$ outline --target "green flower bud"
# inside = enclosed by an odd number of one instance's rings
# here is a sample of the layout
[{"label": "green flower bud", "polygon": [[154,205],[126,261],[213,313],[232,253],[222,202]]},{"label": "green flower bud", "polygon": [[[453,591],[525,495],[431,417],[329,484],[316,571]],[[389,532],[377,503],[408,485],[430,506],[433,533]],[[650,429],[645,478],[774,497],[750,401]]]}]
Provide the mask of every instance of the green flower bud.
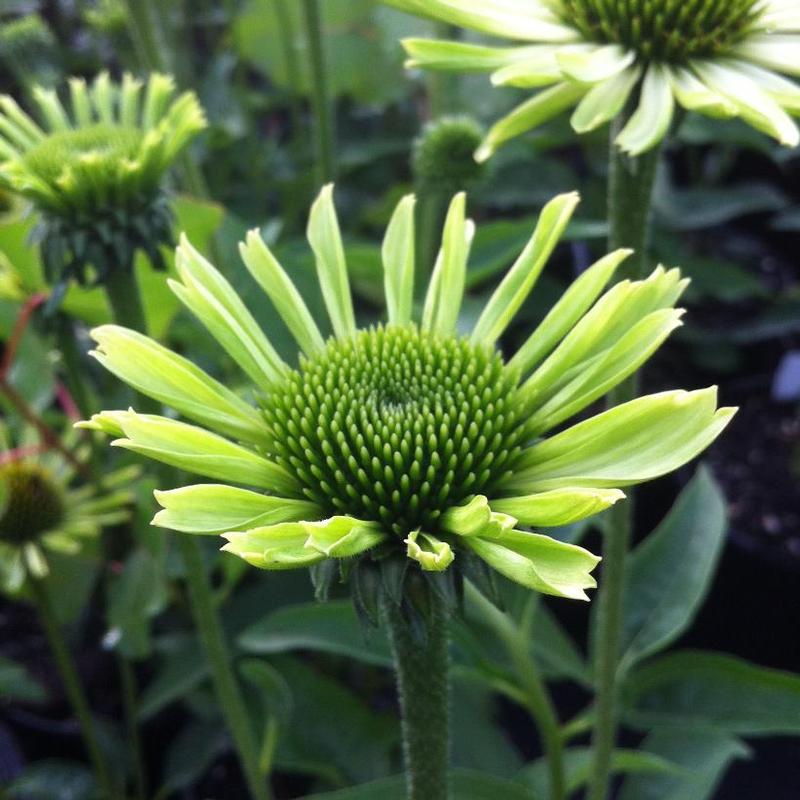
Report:
[{"label": "green flower bud", "polygon": [[428,123],[414,144],[412,165],[415,178],[421,186],[433,188],[448,196],[469,188],[486,175],[486,166],[475,161],[474,154],[483,139],[484,131],[475,120],[467,116],[446,116]]},{"label": "green flower bud", "polygon": [[10,462],[0,467],[0,483],[2,487],[4,501],[0,517],[0,541],[17,545],[36,540],[44,533],[57,527],[64,517],[64,500],[60,488],[49,473],[38,465],[21,462]]}]

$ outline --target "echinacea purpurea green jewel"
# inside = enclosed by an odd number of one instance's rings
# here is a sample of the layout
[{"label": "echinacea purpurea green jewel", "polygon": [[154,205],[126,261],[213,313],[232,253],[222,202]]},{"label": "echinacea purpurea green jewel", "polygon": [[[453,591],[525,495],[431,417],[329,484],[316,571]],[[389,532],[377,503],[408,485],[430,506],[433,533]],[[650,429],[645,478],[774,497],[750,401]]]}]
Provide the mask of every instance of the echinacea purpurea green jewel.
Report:
[{"label": "echinacea purpurea green jewel", "polygon": [[631,103],[635,109],[615,139],[619,148],[634,156],[656,147],[668,131],[678,106],[714,117],[737,117],[788,146],[797,146],[800,133],[790,115],[800,114],[800,86],[781,75],[800,75],[800,5],[794,0],[383,0],[388,6],[520,43],[502,48],[478,43],[411,38],[404,41],[409,66],[459,72],[490,72],[493,85],[540,90],[495,124],[476,153],[478,160],[487,159],[503,143],[572,108],[571,126],[577,133],[589,132],[616,118]]},{"label": "echinacea purpurea green jewel", "polygon": [[47,279],[63,288],[72,277],[81,283],[102,282],[115,270],[131,270],[136,251],[143,250],[155,268],[164,269],[160,247],[172,244],[172,216],[163,185],[165,175],[187,143],[207,124],[194,92],[186,92],[175,98],[175,86],[171,77],[153,73],[144,84],[127,73],[117,84],[104,71],[88,86],[82,78],[69,80],[69,103],[63,104],[55,90],[36,87],[33,94],[38,110],[38,121],[21,109],[11,96],[0,96],[0,185],[29,199],[41,217],[42,256]]},{"label": "echinacea purpurea green jewel", "polygon": [[226,279],[183,238],[176,257],[179,280],[169,283],[177,296],[208,329],[252,383],[250,398],[241,398],[186,359],[141,334],[114,325],[94,329],[95,358],[138,391],[169,406],[189,421],[129,411],[103,411],[81,425],[118,437],[113,444],[216,481],[157,492],[156,525],[187,533],[225,536],[224,549],[263,569],[310,567],[338,558],[345,573],[363,564],[415,563],[419,574],[457,574],[478,558],[505,576],[537,591],[584,599],[597,558],[584,549],[532,531],[567,524],[597,513],[624,498],[619,488],[660,476],[695,457],[723,430],[734,410],[716,407],[716,390],[670,391],[642,397],[553,432],[635,371],[679,324],[682,311],[673,307],[687,284],[676,269],[657,268],[645,280],[623,281],[602,293],[629,250],[613,251],[582,273],[514,356],[505,361],[497,342],[532,288],[578,203],[577,194],[560,195],[545,206],[530,241],[494,293],[470,332],[457,329],[473,226],[465,217],[465,195],[454,196],[446,218],[441,248],[420,315],[414,320],[414,198],[403,198],[392,217],[383,244],[387,320],[362,330],[356,324],[339,226],[329,185],[311,208],[308,235],[333,333],[326,340],[294,285],[256,231],[240,246],[243,260],[295,338],[301,352],[295,367],[282,360]]}]

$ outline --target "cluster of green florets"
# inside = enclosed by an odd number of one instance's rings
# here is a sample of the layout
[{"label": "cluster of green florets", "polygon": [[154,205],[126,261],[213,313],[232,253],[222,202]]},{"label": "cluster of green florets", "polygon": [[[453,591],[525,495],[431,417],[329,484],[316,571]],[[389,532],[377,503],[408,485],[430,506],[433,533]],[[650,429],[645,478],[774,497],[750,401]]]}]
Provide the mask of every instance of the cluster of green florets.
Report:
[{"label": "cluster of green florets", "polygon": [[642,60],[681,63],[691,58],[717,56],[747,36],[760,15],[761,3],[757,0],[560,0],[561,12],[565,22],[577,28],[586,39],[607,43],[619,44],[636,52]]},{"label": "cluster of green florets", "polygon": [[61,494],[50,476],[38,465],[11,462],[0,467],[0,483],[3,487],[4,503],[0,512],[0,541],[15,544],[22,544],[36,539],[44,533],[56,527],[63,519],[64,509]]},{"label": "cluster of green florets", "polygon": [[521,426],[515,409],[516,375],[505,366],[499,353],[454,336],[442,337],[410,326],[371,327],[346,340],[331,340],[322,353],[304,360],[268,398],[264,411],[275,441],[275,459],[302,481],[304,494],[331,514],[344,514],[382,524],[387,530],[403,536],[419,528],[435,534],[442,512],[475,494],[484,492],[509,472],[520,449]]}]

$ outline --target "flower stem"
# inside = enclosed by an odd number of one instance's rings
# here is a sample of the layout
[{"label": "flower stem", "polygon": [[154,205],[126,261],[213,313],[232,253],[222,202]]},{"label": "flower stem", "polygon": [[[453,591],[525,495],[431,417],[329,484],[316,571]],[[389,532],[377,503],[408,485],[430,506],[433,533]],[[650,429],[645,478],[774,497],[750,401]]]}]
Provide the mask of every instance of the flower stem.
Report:
[{"label": "flower stem", "polygon": [[296,45],[295,30],[287,0],[275,0],[274,8],[279,27],[281,31],[281,45],[283,58],[289,89],[288,103],[292,130],[292,140],[296,150],[299,150],[300,137],[303,130],[303,116],[300,102],[301,94],[300,71],[298,55]]},{"label": "flower stem", "polygon": [[467,582],[464,594],[482,615],[504,643],[524,693],[524,703],[534,720],[539,731],[548,768],[550,783],[550,800],[564,800],[566,793],[563,741],[558,718],[551,699],[530,649],[531,628],[538,598],[532,593],[527,603],[521,624],[515,625],[509,615],[502,612],[471,584]]},{"label": "flower stem", "polygon": [[80,726],[88,754],[101,795],[105,798],[120,798],[120,793],[112,780],[99,744],[99,740],[89,705],[48,594],[41,579],[28,571],[28,581],[43,629],[54,658],[67,695]]},{"label": "flower stem", "polygon": [[137,721],[137,694],[136,677],[132,665],[124,655],[118,652],[117,656],[122,692],[124,719],[131,761],[133,762],[135,800],[147,800],[146,779],[142,755],[141,741]]},{"label": "flower stem", "polygon": [[76,338],[74,322],[66,313],[58,312],[54,323],[57,348],[60,354],[65,376],[66,385],[82,417],[87,419],[91,414],[93,409],[89,390],[83,377],[85,370]]},{"label": "flower stem", "polygon": [[248,711],[234,673],[229,651],[206,573],[199,544],[191,535],[178,534],[176,538],[186,569],[187,582],[195,625],[199,633],[211,670],[216,692],[230,731],[235,741],[250,792],[256,800],[267,800],[270,795],[265,776],[259,768],[259,752]]},{"label": "flower stem", "polygon": [[331,103],[327,68],[325,57],[320,8],[319,0],[302,0],[303,4],[306,37],[311,69],[311,99],[315,120],[315,131],[319,182],[323,184],[332,181],[335,176],[334,145],[334,130],[333,111]]},{"label": "flower stem", "polygon": [[[633,524],[633,504],[630,498],[609,510],[604,531],[602,576],[597,601],[595,671],[596,688],[595,717],[592,739],[593,763],[588,795],[589,800],[604,800],[608,797],[611,763],[617,728],[618,668],[623,609],[625,569]],[[654,148],[638,158],[630,158],[621,153],[613,142],[625,121],[622,114],[612,126],[611,132],[608,194],[609,250],[628,246],[636,251],[625,263],[628,272],[623,277],[637,279],[644,277],[648,264],[648,247],[653,188],[660,154],[660,148]],[[614,389],[607,398],[610,407],[632,400],[638,393],[638,376],[634,374]]]},{"label": "flower stem", "polygon": [[401,714],[401,725],[408,800],[447,800],[450,796],[448,783],[449,739],[449,686],[448,615],[441,605],[434,603],[425,641],[418,641],[399,609],[387,601],[383,609],[383,619],[388,632],[395,667]]}]

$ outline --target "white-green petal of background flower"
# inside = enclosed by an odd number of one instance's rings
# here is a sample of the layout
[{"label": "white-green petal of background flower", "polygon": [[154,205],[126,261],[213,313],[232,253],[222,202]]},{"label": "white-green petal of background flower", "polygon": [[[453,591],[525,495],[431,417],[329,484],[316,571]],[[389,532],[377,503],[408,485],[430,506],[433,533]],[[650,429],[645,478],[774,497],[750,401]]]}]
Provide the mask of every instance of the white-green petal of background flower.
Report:
[{"label": "white-green petal of background flower", "polygon": [[627,126],[618,134],[617,145],[634,156],[656,146],[670,128],[676,103],[688,110],[719,117],[736,116],[788,146],[797,146],[800,133],[790,115],[798,114],[797,86],[777,73],[800,75],[800,13],[796,0],[699,0],[687,14],[684,0],[632,0],[616,3],[576,0],[382,0],[395,8],[519,43],[514,46],[496,47],[468,42],[404,39],[409,67],[438,70],[490,73],[494,85],[543,89],[494,125],[476,154],[479,161],[490,157],[501,144],[575,106],[571,124],[578,134],[594,130],[617,116],[635,92],[636,107]]},{"label": "white-green petal of background flower", "polygon": [[496,345],[533,287],[580,200],[575,193],[560,195],[545,206],[525,248],[496,289],[468,336],[456,332],[474,226],[466,216],[466,196],[455,195],[448,210],[439,255],[417,324],[414,320],[414,199],[402,198],[391,220],[383,246],[388,321],[383,325],[357,329],[332,187],[325,187],[312,210],[308,233],[334,335],[326,342],[289,276],[254,231],[241,247],[243,259],[298,341],[298,366],[283,362],[225,278],[183,240],[178,250],[180,279],[171,286],[255,385],[259,408],[238,397],[189,362],[142,335],[108,325],[95,330],[96,358],[118,377],[202,427],[179,420],[127,411],[105,411],[80,424],[117,437],[114,444],[217,481],[155,493],[162,508],[153,524],[192,534],[223,534],[224,549],[263,569],[284,569],[315,565],[325,559],[407,557],[427,573],[459,569],[462,560],[477,557],[507,577],[542,592],[585,599],[598,558],[584,549],[530,530],[568,524],[598,513],[625,498],[619,487],[655,478],[691,460],[716,438],[734,411],[716,406],[716,390],[674,391],[643,397],[549,434],[633,373],[680,323],[681,310],[674,307],[686,285],[677,269],[656,268],[645,280],[621,282],[605,290],[628,249],[606,255],[579,277],[506,365]]}]

